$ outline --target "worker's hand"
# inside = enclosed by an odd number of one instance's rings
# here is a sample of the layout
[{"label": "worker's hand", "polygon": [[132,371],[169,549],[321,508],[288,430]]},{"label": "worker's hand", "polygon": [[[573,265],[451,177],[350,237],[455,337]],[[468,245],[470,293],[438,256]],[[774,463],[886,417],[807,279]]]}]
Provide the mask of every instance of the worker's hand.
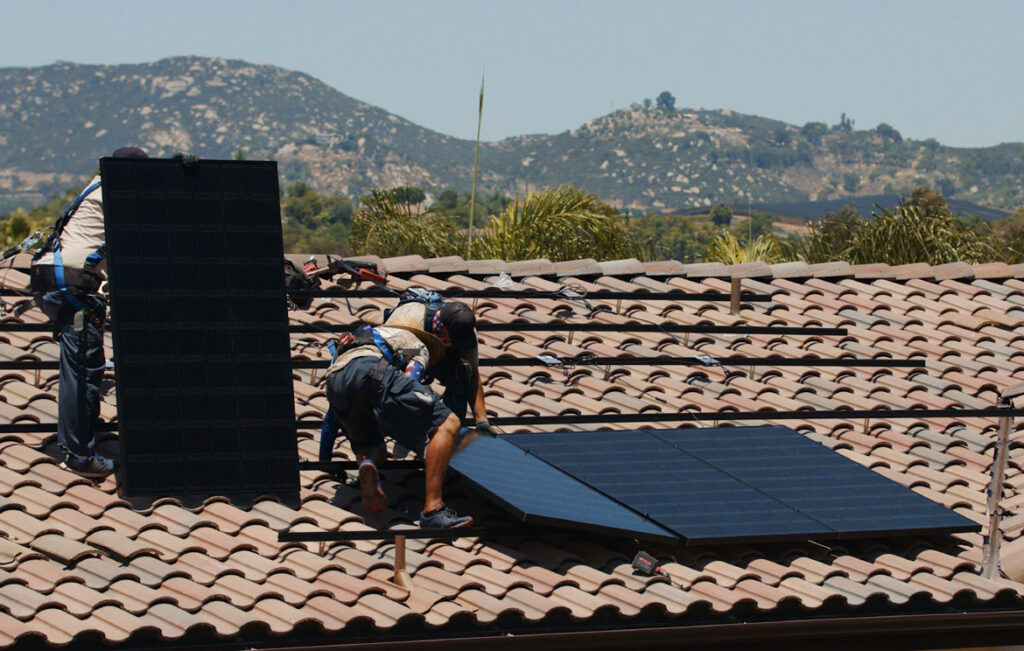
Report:
[{"label": "worker's hand", "polygon": [[498,434],[487,418],[482,419],[476,420],[475,427],[478,432],[482,435],[494,438]]},{"label": "worker's hand", "polygon": [[194,166],[199,161],[198,156],[190,153],[178,152],[172,158],[180,161],[184,167],[189,168]]}]

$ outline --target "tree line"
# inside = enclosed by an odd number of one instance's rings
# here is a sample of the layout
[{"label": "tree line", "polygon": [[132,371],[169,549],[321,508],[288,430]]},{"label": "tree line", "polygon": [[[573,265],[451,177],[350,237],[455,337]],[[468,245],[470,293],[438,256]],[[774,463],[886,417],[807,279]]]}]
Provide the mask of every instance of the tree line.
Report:
[{"label": "tree line", "polygon": [[[513,198],[497,192],[478,198],[474,207],[476,229],[469,236],[469,195],[449,188],[431,199],[423,188],[408,186],[374,190],[354,201],[342,195],[323,195],[301,181],[283,190],[281,200],[284,245],[287,252],[391,256],[417,254],[427,257],[460,256],[467,259],[516,260],[542,258],[557,261],[583,258],[659,260],[672,259],[684,262],[718,261],[731,264],[760,260],[770,263],[798,260],[814,263],[842,260],[854,264],[881,262],[890,264],[1004,261],[1010,263],[1024,262],[1024,207],[1003,221],[991,222],[953,214],[940,193],[921,186],[893,209],[877,207],[870,217],[862,215],[851,205],[808,224],[806,231],[786,234],[776,229],[774,217],[758,210],[739,221],[725,205],[714,206],[707,215],[691,216],[655,214],[627,217],[595,195],[568,184]],[[35,230],[48,228],[78,193],[71,189],[43,205],[0,214],[0,245],[7,249]]]}]

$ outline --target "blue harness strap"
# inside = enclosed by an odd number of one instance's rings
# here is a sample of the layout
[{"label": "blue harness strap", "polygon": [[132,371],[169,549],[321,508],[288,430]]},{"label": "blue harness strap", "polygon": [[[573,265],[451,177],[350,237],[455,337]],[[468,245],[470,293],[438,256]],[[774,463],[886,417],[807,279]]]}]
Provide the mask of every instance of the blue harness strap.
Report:
[{"label": "blue harness strap", "polygon": [[[52,247],[54,258],[54,278],[58,289],[71,306],[78,310],[83,310],[87,306],[70,292],[66,283],[61,248],[60,235],[64,227],[85,198],[101,185],[96,182],[88,186],[72,203],[64,212],[54,227],[54,231],[47,244],[35,255],[34,260],[41,256],[48,248]],[[105,251],[105,243],[97,251],[87,257],[86,266],[94,267],[102,258]]]},{"label": "blue harness strap", "polygon": [[393,352],[391,348],[375,328],[372,331],[374,343],[388,361],[389,363],[393,362]]},{"label": "blue harness strap", "polygon": [[54,276],[57,287],[60,292],[76,311],[84,309],[86,305],[70,292],[66,284],[64,273],[64,268],[59,243],[54,249]]}]

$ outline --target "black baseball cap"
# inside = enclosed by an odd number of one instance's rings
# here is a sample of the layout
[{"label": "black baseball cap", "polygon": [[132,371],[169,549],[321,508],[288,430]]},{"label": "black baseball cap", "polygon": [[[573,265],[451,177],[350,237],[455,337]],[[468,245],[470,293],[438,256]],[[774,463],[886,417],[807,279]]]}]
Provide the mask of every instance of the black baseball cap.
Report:
[{"label": "black baseball cap", "polygon": [[478,344],[475,329],[475,316],[471,309],[464,303],[455,301],[445,303],[441,310],[440,320],[447,330],[449,340],[454,349],[463,351],[475,349]]}]

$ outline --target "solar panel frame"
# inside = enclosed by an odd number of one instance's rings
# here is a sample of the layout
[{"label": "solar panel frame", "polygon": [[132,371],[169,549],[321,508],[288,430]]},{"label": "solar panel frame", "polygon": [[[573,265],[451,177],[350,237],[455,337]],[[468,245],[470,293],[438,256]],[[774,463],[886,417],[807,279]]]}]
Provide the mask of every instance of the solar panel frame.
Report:
[{"label": "solar panel frame", "polygon": [[122,470],[118,490],[129,499],[149,499],[171,495],[192,500],[218,495],[244,500],[270,493],[289,503],[298,503],[298,458],[283,268],[283,251],[276,163],[257,161],[202,161],[187,169],[179,161],[101,158],[103,191],[109,285]]},{"label": "solar panel frame", "polygon": [[[872,536],[930,535],[979,530],[975,523],[782,426],[700,429],[518,434],[507,437],[514,445],[541,458],[599,492],[663,525],[689,544],[707,544],[796,540],[833,540]],[[786,464],[795,454],[800,464]],[[680,501],[676,495],[689,495],[689,501]]]}]

